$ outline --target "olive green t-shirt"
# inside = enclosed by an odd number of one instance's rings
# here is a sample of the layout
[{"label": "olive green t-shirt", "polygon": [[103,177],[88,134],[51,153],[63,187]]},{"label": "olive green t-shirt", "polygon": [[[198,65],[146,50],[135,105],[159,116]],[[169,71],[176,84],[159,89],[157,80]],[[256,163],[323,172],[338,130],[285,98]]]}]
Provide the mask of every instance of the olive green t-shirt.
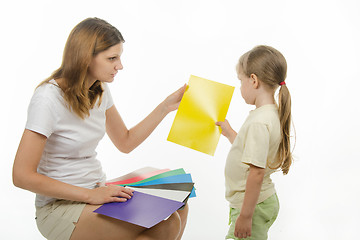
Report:
[{"label": "olive green t-shirt", "polygon": [[251,111],[237,135],[228,154],[225,167],[225,185],[226,191],[225,196],[231,207],[241,209],[245,194],[246,182],[250,168],[249,164],[265,169],[265,173],[263,182],[258,200],[258,203],[262,202],[275,193],[275,189],[270,176],[275,170],[269,168],[267,163],[273,163],[276,159],[281,137],[280,123],[277,106],[274,104],[268,104]]}]

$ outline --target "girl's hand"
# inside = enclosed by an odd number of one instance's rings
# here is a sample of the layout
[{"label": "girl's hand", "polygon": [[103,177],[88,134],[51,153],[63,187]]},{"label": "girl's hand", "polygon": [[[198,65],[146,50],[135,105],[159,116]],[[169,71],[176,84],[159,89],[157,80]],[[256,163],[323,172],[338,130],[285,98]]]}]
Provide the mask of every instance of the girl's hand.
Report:
[{"label": "girl's hand", "polygon": [[110,186],[102,186],[97,188],[91,189],[90,190],[88,203],[94,205],[107,203],[112,202],[124,202],[131,198],[133,195],[133,190],[131,189],[120,186],[112,185],[108,185]]},{"label": "girl's hand", "polygon": [[185,83],[184,86],[183,86],[173,93],[167,97],[164,101],[165,109],[166,113],[168,113],[177,109],[178,109],[180,102],[186,89],[187,85]]},{"label": "girl's hand", "polygon": [[222,131],[221,134],[228,138],[228,139],[232,144],[237,134],[231,127],[228,121],[225,118],[225,121],[221,122],[221,121],[214,123],[218,126],[220,126]]},{"label": "girl's hand", "polygon": [[238,238],[246,238],[251,236],[252,224],[252,218],[250,217],[244,217],[241,215],[240,214],[236,221],[235,226],[234,236]]}]

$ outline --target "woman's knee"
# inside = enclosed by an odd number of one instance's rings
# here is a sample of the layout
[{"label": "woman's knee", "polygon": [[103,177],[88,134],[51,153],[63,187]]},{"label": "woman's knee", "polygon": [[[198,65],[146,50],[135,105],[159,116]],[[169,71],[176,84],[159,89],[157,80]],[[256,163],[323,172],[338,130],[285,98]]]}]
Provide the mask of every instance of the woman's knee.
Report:
[{"label": "woman's knee", "polygon": [[180,215],[176,212],[175,212],[166,220],[165,220],[167,223],[167,229],[172,233],[175,235],[179,233],[181,229],[181,220]]},{"label": "woman's knee", "polygon": [[137,240],[173,240],[177,239],[181,229],[181,222],[179,214],[175,211],[168,219],[163,221],[159,223],[153,227],[148,229],[140,234],[136,239]]},{"label": "woman's knee", "polygon": [[182,225],[186,224],[188,214],[189,210],[188,204],[186,204],[183,209],[179,210],[177,210],[178,215],[179,214],[181,222]]},{"label": "woman's knee", "polygon": [[188,213],[189,209],[188,204],[186,204],[183,209],[177,211],[177,212],[179,215],[181,223],[181,227],[180,232],[177,238],[177,239],[181,239],[185,229],[187,222]]}]

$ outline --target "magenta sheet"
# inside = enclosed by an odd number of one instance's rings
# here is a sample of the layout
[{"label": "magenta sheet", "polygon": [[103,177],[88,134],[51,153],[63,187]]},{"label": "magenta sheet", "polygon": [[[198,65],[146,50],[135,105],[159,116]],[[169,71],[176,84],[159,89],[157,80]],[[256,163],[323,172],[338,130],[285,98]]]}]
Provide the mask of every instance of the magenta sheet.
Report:
[{"label": "magenta sheet", "polygon": [[107,203],[98,208],[94,212],[114,218],[148,228],[150,228],[165,219],[173,213],[182,206],[184,205],[184,203],[171,200],[147,194],[135,191],[133,193],[133,197],[125,202],[121,203],[114,202],[112,203]]}]

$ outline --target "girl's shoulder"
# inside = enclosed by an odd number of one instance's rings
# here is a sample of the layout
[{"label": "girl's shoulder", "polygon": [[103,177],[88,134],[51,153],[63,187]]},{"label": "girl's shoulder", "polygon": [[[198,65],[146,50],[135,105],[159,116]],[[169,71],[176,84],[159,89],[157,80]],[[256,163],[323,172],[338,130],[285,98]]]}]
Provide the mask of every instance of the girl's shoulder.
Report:
[{"label": "girl's shoulder", "polygon": [[272,105],[265,105],[250,112],[250,113],[244,124],[245,127],[249,127],[254,124],[259,125],[257,124],[264,125],[269,129],[280,126],[280,121],[278,113],[278,109],[276,105],[274,104],[270,104]]},{"label": "girl's shoulder", "polygon": [[278,113],[278,109],[277,105],[273,104],[269,104],[258,108],[250,112],[249,117],[254,120],[263,121],[267,121],[265,120],[276,118],[274,119],[279,119]]}]

